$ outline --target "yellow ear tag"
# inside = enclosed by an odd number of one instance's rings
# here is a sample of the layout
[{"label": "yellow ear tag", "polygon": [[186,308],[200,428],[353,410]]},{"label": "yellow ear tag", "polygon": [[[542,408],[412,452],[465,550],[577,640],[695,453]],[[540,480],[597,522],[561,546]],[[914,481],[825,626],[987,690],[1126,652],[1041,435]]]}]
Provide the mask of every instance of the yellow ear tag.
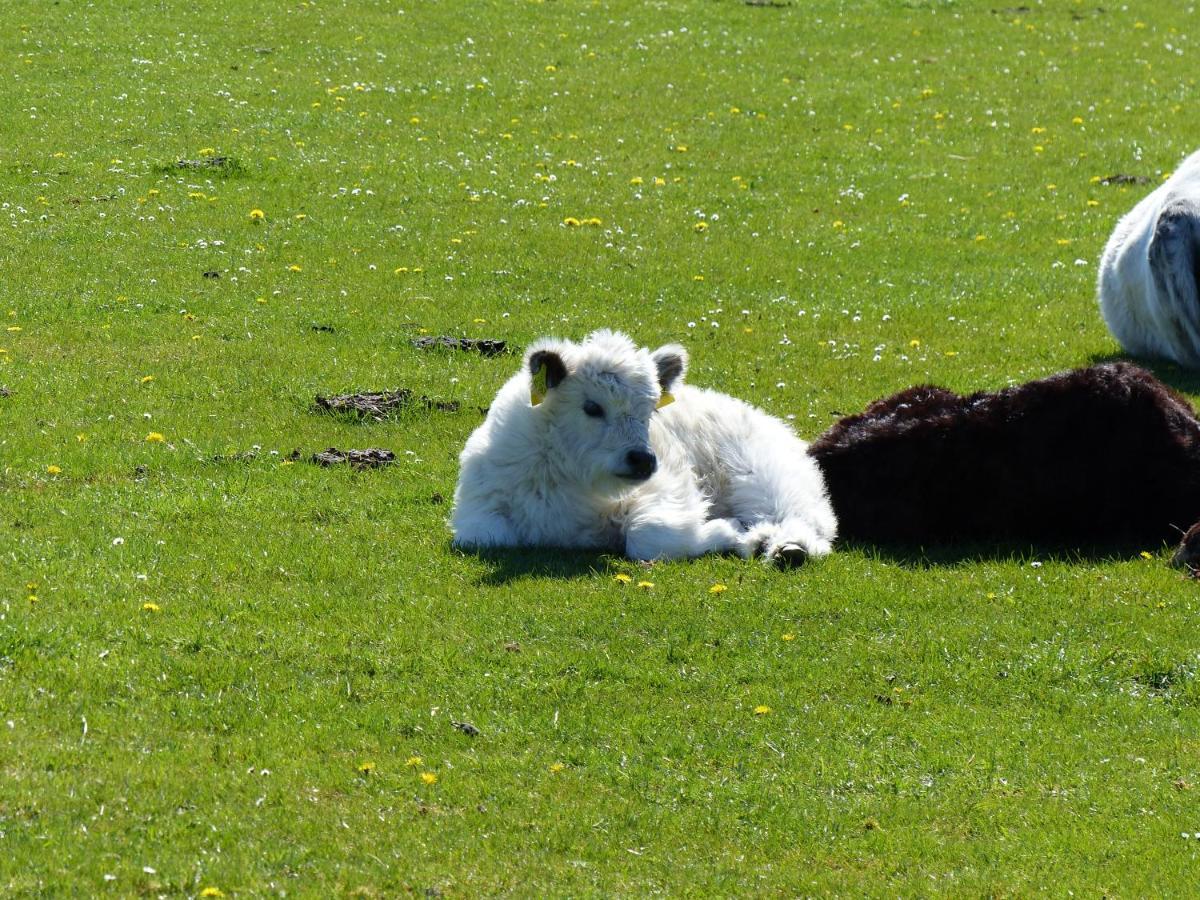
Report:
[{"label": "yellow ear tag", "polygon": [[530,399],[531,405],[536,406],[540,404],[545,399],[548,388],[547,383],[547,368],[543,365],[538,368],[533,374],[531,380]]},{"label": "yellow ear tag", "polygon": [[660,397],[660,399],[656,406],[656,409],[660,409],[674,402],[675,400],[674,396],[668,392],[663,392]]}]

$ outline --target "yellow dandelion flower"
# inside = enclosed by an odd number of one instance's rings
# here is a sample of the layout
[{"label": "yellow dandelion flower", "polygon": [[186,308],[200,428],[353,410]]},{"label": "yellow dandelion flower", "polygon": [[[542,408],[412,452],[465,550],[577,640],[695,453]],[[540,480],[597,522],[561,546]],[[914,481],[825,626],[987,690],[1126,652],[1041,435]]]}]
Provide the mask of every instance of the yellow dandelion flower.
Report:
[{"label": "yellow dandelion flower", "polygon": [[920,347],[921,343],[919,339],[911,339],[908,345],[912,348],[916,348]]},{"label": "yellow dandelion flower", "polygon": [[37,603],[39,598],[35,594],[31,594],[27,597],[27,601],[31,604]]},{"label": "yellow dandelion flower", "polygon": [[717,594],[725,592],[727,589],[727,585],[720,583],[716,583],[710,587],[708,592],[711,594]]},{"label": "yellow dandelion flower", "polygon": [[363,775],[370,775],[375,771],[376,765],[373,761],[368,760],[359,764],[358,768],[358,772]]},{"label": "yellow dandelion flower", "polygon": [[658,187],[665,186],[666,183],[665,178],[659,177],[654,177],[654,186]]},{"label": "yellow dandelion flower", "polygon": [[557,71],[557,67],[553,64],[549,64],[544,67],[545,71],[549,73],[553,73]]},{"label": "yellow dandelion flower", "polygon": [[1045,133],[1046,129],[1043,127],[1038,126],[1034,126],[1031,130],[1031,134],[1039,135]]},{"label": "yellow dandelion flower", "polygon": [[406,760],[405,765],[408,767],[413,767],[420,766],[423,762],[422,757],[418,756],[411,756]]},{"label": "yellow dandelion flower", "polygon": [[582,224],[590,226],[600,226],[603,224],[601,219],[597,217],[590,217],[590,218],[583,220]]},{"label": "yellow dandelion flower", "polygon": [[153,375],[144,375],[140,380],[140,384],[147,384],[155,380]]},{"label": "yellow dandelion flower", "polygon": [[421,773],[420,778],[423,783],[429,785],[433,785],[438,781],[438,777],[435,773],[426,771]]},{"label": "yellow dandelion flower", "polygon": [[841,220],[835,220],[832,224],[833,229],[841,229],[845,227],[845,223]]},{"label": "yellow dandelion flower", "polygon": [[263,210],[256,208],[249,211],[249,218],[253,221],[260,221],[265,218],[265,214]]},{"label": "yellow dandelion flower", "polygon": [[708,228],[708,223],[702,221],[700,222],[696,222],[693,227],[696,232],[705,232]]},{"label": "yellow dandelion flower", "polygon": [[59,466],[55,465],[48,465],[46,470],[48,475],[56,475],[61,474],[62,470]]},{"label": "yellow dandelion flower", "polygon": [[160,612],[161,608],[158,604],[151,602],[145,602],[142,606],[142,610],[147,612],[156,613]]},{"label": "yellow dandelion flower", "polygon": [[974,237],[975,242],[982,242],[987,240],[987,236],[983,234],[978,234]]},{"label": "yellow dandelion flower", "polygon": [[706,279],[704,275],[697,274],[693,276],[693,281],[698,282],[702,282]]},{"label": "yellow dandelion flower", "polygon": [[14,333],[18,333],[24,330],[20,325],[13,325],[6,328],[7,332]]},{"label": "yellow dandelion flower", "polygon": [[653,582],[643,580],[638,582],[636,586],[641,589],[647,590],[651,589],[655,586]]},{"label": "yellow dandelion flower", "polygon": [[549,766],[549,772],[556,774],[562,772],[566,767],[562,762],[555,762]]},{"label": "yellow dandelion flower", "polygon": [[201,148],[198,152],[198,155],[203,156],[215,156],[217,152],[215,148],[210,147]]},{"label": "yellow dandelion flower", "polygon": [[781,640],[786,642],[790,642],[795,640],[795,635],[791,633],[785,633],[781,635]]},{"label": "yellow dandelion flower", "polygon": [[288,271],[295,272],[302,272],[302,267],[297,264],[293,264],[288,266]]},{"label": "yellow dandelion flower", "polygon": [[632,582],[632,578],[628,575],[623,573],[619,573],[613,576],[613,580],[619,583],[624,584],[628,584]]},{"label": "yellow dandelion flower", "polygon": [[644,180],[640,177],[636,176],[631,178],[629,183],[632,185],[642,185]]},{"label": "yellow dandelion flower", "polygon": [[759,716],[763,716],[768,714],[772,711],[770,706],[765,705],[757,705],[753,711],[754,715]]},{"label": "yellow dandelion flower", "polygon": [[1076,115],[1072,120],[1072,125],[1083,125],[1084,121],[1082,117]]},{"label": "yellow dandelion flower", "polygon": [[165,442],[164,434],[154,431],[148,433],[145,439],[146,442],[157,443]]},{"label": "yellow dandelion flower", "polygon": [[1141,551],[1140,557],[1144,559],[1149,560],[1153,559],[1153,554],[1148,551]]},{"label": "yellow dandelion flower", "polygon": [[1088,207],[1096,207],[1100,205],[1099,201],[1094,199],[1090,199],[1085,202]]},{"label": "yellow dandelion flower", "polygon": [[214,886],[207,886],[200,892],[199,896],[205,898],[222,898],[226,896],[224,892],[221,889]]},{"label": "yellow dandelion flower", "polygon": [[574,217],[566,217],[562,224],[568,227],[579,227],[581,223],[580,220]]}]

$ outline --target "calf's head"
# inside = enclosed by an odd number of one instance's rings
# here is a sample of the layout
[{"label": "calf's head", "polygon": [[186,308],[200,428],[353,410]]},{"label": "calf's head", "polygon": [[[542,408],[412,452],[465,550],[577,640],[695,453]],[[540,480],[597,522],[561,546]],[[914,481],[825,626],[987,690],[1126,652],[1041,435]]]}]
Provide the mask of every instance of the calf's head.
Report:
[{"label": "calf's head", "polygon": [[650,443],[650,420],[656,409],[671,401],[670,389],[681,383],[687,364],[687,352],[679,345],[666,345],[654,351],[636,347],[626,335],[605,330],[592,333],[581,344],[556,340],[540,341],[529,349],[525,363],[530,381],[530,402],[535,406],[546,452],[554,455],[555,463],[581,486],[604,493],[619,493],[652,477],[659,464]]}]

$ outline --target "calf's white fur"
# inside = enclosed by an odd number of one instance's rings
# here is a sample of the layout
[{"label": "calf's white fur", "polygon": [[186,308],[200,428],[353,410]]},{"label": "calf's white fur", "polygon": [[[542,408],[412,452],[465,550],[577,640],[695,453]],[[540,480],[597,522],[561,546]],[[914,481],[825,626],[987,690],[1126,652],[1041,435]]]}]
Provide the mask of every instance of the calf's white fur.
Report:
[{"label": "calf's white fur", "polygon": [[1189,367],[1200,368],[1200,296],[1197,283],[1200,278],[1200,151],[1187,158],[1169,179],[1148,195],[1119,221],[1101,257],[1098,290],[1100,309],[1111,332],[1129,353],[1140,356],[1167,358]]},{"label": "calf's white fur", "polygon": [[683,384],[688,353],[674,343],[652,351],[638,347],[625,335],[602,329],[580,343],[546,338],[529,348],[522,368],[499,390],[483,424],[470,436],[462,453],[451,524],[456,545],[466,548],[543,546],[605,549],[639,560],[684,558],[733,551],[745,557],[761,554],[784,566],[829,553],[837,526],[820,471],[802,443],[783,422],[731,396]]}]

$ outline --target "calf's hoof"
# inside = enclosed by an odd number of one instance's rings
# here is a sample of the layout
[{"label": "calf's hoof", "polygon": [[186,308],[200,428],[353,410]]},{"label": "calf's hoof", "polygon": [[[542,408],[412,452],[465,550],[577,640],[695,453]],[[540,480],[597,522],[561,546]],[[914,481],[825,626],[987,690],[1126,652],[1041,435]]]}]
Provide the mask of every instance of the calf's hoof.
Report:
[{"label": "calf's hoof", "polygon": [[778,548],[772,558],[776,566],[786,569],[800,566],[805,563],[809,555],[806,549],[798,544],[792,543],[786,543]]},{"label": "calf's hoof", "polygon": [[1195,575],[1200,569],[1200,522],[1192,526],[1185,534],[1171,561],[1171,565],[1187,569]]}]

